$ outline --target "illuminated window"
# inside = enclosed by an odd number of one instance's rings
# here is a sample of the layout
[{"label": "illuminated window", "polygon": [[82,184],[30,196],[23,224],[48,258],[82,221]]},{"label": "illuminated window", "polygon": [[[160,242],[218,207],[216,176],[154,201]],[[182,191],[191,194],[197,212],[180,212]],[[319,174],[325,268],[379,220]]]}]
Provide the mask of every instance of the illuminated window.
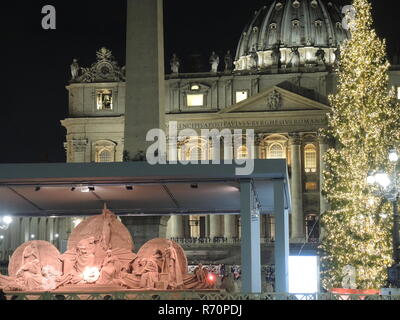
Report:
[{"label": "illuminated window", "polygon": [[204,106],[204,95],[202,94],[187,94],[187,103],[188,107],[200,107]]},{"label": "illuminated window", "polygon": [[310,144],[305,147],[305,171],[308,173],[315,173],[317,170],[316,149],[315,146],[311,144]]},{"label": "illuminated window", "polygon": [[247,99],[248,99],[248,92],[246,91],[237,91],[236,94],[236,103],[239,103]]},{"label": "illuminated window", "polygon": [[249,158],[249,154],[248,149],[246,146],[242,146],[238,148],[237,153],[237,159],[247,159]]},{"label": "illuminated window", "polygon": [[112,162],[116,161],[116,143],[112,141],[108,140],[98,140],[93,143],[92,148],[92,154],[91,158],[93,162]]},{"label": "illuminated window", "polygon": [[113,108],[113,97],[112,90],[102,89],[103,90],[98,90],[96,91],[97,101],[97,110],[112,110]]},{"label": "illuminated window", "polygon": [[207,143],[204,139],[198,138],[192,138],[180,146],[179,151],[179,155],[178,153],[179,160],[185,161],[189,161],[193,160],[195,161],[208,160],[209,158],[209,147]]},{"label": "illuminated window", "polygon": [[107,149],[104,149],[98,152],[97,162],[103,163],[106,162],[113,162],[113,159],[111,151]]},{"label": "illuminated window", "polygon": [[200,86],[198,85],[192,85],[191,88],[192,91],[196,91],[200,90]]},{"label": "illuminated window", "polygon": [[305,188],[306,186],[306,191],[316,191],[317,189],[317,183],[315,182],[307,182]]},{"label": "illuminated window", "polygon": [[268,158],[271,159],[283,159],[285,158],[284,153],[284,149],[282,145],[278,143],[273,143],[269,148],[269,153]]},{"label": "illuminated window", "polygon": [[195,238],[200,238],[200,216],[190,216],[189,219],[190,233],[190,237]]}]

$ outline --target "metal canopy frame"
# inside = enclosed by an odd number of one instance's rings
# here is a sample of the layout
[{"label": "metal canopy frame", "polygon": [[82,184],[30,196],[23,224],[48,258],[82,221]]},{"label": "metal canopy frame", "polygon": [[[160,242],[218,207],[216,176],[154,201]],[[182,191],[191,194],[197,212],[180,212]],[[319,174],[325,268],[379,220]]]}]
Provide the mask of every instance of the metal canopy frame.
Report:
[{"label": "metal canopy frame", "polygon": [[[98,214],[106,203],[111,210],[120,215],[225,214],[240,214],[242,235],[241,245],[242,267],[242,293],[261,293],[260,214],[275,214],[275,239],[276,292],[288,292],[289,222],[288,217],[291,205],[286,160],[255,160],[253,174],[246,176],[236,176],[237,165],[216,165],[210,164],[188,165],[174,164],[152,166],[144,162],[116,163],[50,164],[0,164],[0,216],[6,214],[16,216],[73,216]],[[80,192],[76,188],[92,187],[92,192]]]},{"label": "metal canopy frame", "polygon": [[[261,205],[261,214],[273,214],[273,181],[278,180],[287,181],[286,161],[282,160],[256,160],[254,173],[249,176],[236,176],[236,165],[160,165],[152,166],[144,162],[117,163],[47,164],[0,164],[0,200],[2,204],[0,215],[7,214],[18,216],[86,216],[99,214],[105,203],[118,215],[196,215],[219,214],[240,214],[240,182],[244,180],[253,181],[255,191]],[[290,208],[290,199],[289,188],[285,187],[285,207]],[[94,186],[94,191],[86,193],[78,192],[82,186]],[[134,190],[127,190],[131,185]]]}]

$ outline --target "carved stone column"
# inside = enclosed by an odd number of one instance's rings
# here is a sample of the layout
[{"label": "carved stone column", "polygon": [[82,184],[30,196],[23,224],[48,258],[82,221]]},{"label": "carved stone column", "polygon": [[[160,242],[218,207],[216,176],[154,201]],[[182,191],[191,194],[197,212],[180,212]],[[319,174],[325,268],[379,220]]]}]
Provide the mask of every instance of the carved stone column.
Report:
[{"label": "carved stone column", "polygon": [[262,134],[257,134],[254,141],[255,145],[254,151],[255,149],[254,159],[262,159],[261,145],[262,145],[264,135]]},{"label": "carved stone column", "polygon": [[46,236],[47,219],[49,218],[41,217],[38,222],[38,238],[36,239],[43,240],[47,241]]},{"label": "carved stone column", "polygon": [[303,241],[305,236],[304,231],[303,201],[302,179],[301,146],[301,139],[299,133],[290,135],[289,143],[291,154],[291,184],[292,204],[291,227],[291,238],[294,242],[298,242]]},{"label": "carved stone column", "polygon": [[271,221],[272,217],[269,215],[265,215],[264,218],[264,238],[268,240],[271,239],[272,235],[271,225]]},{"label": "carved stone column", "polygon": [[19,237],[20,237],[20,222],[21,218],[14,218],[14,220],[10,226],[11,240],[11,249],[14,250],[21,244]]},{"label": "carved stone column", "polygon": [[170,237],[173,238],[184,238],[184,231],[183,216],[174,215],[172,216],[171,216],[169,221],[170,227]]},{"label": "carved stone column", "polygon": [[268,237],[267,222],[267,216],[265,215],[261,215],[260,218],[260,235],[261,239],[264,239]]},{"label": "carved stone column", "polygon": [[212,239],[215,237],[221,237],[221,216],[217,215],[211,215],[210,218],[210,238]]},{"label": "carved stone column", "polygon": [[225,215],[224,218],[224,237],[228,239],[229,240],[235,237],[237,237],[236,230],[235,221],[236,223],[236,216],[234,215]]},{"label": "carved stone column", "polygon": [[209,237],[210,235],[210,217],[209,215],[205,217],[205,237]]}]

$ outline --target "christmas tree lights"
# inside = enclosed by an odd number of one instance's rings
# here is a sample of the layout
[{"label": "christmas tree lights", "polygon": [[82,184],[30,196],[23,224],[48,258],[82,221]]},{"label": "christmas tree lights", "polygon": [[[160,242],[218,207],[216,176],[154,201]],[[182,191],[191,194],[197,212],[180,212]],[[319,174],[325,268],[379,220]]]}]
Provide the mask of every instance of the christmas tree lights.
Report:
[{"label": "christmas tree lights", "polygon": [[356,269],[356,281],[357,289],[376,289],[385,285],[387,280],[387,269],[392,263],[392,254],[391,231],[393,221],[390,204],[375,195],[373,188],[366,182],[369,172],[380,169],[390,172],[394,169],[387,156],[391,146],[398,146],[400,130],[400,106],[397,101],[395,90],[388,90],[389,81],[388,72],[390,66],[386,56],[386,46],[385,41],[380,40],[372,26],[371,5],[368,0],[354,0],[355,17],[351,24],[351,38],[342,45],[340,62],[338,66],[338,92],[330,97],[332,108],[328,128],[321,133],[332,145],[324,157],[327,168],[324,174],[323,193],[329,204],[329,210],[321,215],[321,223],[324,233],[321,242],[322,258],[322,281],[326,289],[342,287],[343,268],[350,265]]}]

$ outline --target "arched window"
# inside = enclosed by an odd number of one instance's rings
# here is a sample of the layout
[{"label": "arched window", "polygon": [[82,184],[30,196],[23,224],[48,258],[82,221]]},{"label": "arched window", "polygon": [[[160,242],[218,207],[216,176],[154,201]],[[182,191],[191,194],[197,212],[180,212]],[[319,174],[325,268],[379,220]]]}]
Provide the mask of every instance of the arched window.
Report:
[{"label": "arched window", "polygon": [[209,158],[209,146],[205,140],[201,138],[192,138],[187,141],[182,145],[181,145],[179,153],[179,160],[188,161],[194,160],[195,161],[208,160]]},{"label": "arched window", "polygon": [[244,160],[242,159],[247,159],[249,158],[249,154],[248,149],[246,146],[242,146],[237,149],[237,159]]},{"label": "arched window", "polygon": [[100,151],[99,150],[98,157],[98,161],[96,162],[102,162],[100,163],[109,162],[113,162],[113,158],[111,152],[109,150],[105,149],[104,149]]},{"label": "arched window", "polygon": [[317,170],[316,148],[315,147],[313,144],[309,144],[305,146],[305,172],[310,173],[315,173]]},{"label": "arched window", "polygon": [[284,149],[282,145],[278,143],[274,143],[270,145],[268,154],[268,158],[271,159],[284,159],[285,157],[284,153]]},{"label": "arched window", "polygon": [[108,140],[99,140],[94,142],[93,141],[92,150],[92,161],[95,162],[99,163],[104,162],[112,162],[116,161],[116,148],[117,144],[115,142]]}]

